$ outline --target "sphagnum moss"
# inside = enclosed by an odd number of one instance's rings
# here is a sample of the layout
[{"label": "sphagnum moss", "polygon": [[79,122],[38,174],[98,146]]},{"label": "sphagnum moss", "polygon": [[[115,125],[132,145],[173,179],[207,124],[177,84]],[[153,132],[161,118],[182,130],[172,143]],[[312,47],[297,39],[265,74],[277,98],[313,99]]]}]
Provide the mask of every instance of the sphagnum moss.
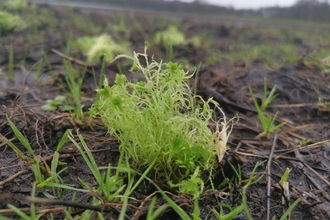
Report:
[{"label": "sphagnum moss", "polygon": [[[107,79],[104,83],[104,88],[97,90],[97,98],[90,111],[92,116],[101,118],[112,135],[116,136],[121,144],[120,148],[132,162],[132,167],[140,170],[150,166],[156,160],[153,170],[155,176],[164,178],[175,186],[190,179],[210,178],[216,162],[216,154],[221,160],[226,150],[226,143],[220,142],[218,129],[216,137],[208,127],[213,115],[210,103],[218,107],[218,103],[211,99],[205,100],[191,93],[189,85],[185,81],[193,76],[183,70],[178,64],[170,62],[168,63],[158,62],[153,59],[150,63],[145,49],[144,53],[136,53],[132,56],[121,55],[116,58],[126,58],[134,61],[132,70],[142,72],[146,80],[135,83],[129,82],[125,76],[118,74],[115,80],[115,85],[109,87]],[[195,105],[195,99],[199,98],[204,105]],[[141,64],[139,58],[144,58],[146,65]],[[196,181],[196,187],[202,186],[201,181]],[[229,127],[224,125],[225,130]],[[191,191],[186,189],[182,191]]]}]

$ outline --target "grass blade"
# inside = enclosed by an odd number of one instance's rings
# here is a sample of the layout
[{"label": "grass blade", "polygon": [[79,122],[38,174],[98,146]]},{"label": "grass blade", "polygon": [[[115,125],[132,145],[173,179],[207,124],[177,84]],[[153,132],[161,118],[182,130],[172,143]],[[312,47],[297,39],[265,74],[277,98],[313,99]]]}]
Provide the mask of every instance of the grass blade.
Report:
[{"label": "grass blade", "polygon": [[286,220],[289,215],[290,215],[292,211],[300,201],[299,197],[295,202],[291,205],[290,206],[281,217],[280,220]]},{"label": "grass blade", "polygon": [[8,116],[7,114],[6,117],[9,124],[15,135],[18,139],[29,152],[34,156],[34,151],[28,141],[18,129],[12,122]]}]

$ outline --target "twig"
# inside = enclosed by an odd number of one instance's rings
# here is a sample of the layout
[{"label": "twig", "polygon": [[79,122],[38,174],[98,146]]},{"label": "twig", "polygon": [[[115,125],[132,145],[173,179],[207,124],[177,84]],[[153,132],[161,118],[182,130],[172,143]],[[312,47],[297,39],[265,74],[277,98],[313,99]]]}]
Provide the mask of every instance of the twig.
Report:
[{"label": "twig", "polygon": [[271,164],[273,157],[273,155],[277,140],[277,135],[275,135],[273,142],[273,143],[269,157],[267,165],[267,197],[267,220],[270,220],[270,203],[271,185]]},{"label": "twig", "polygon": [[159,191],[155,191],[155,192],[146,197],[141,203],[140,205],[136,211],[131,219],[131,220],[135,220],[139,219],[139,218],[141,214],[142,209],[143,211],[143,206],[144,206],[146,202],[150,201],[153,196],[158,193],[159,193]]},{"label": "twig", "polygon": [[108,213],[114,211],[118,211],[115,207],[117,204],[108,203],[102,206],[97,206],[85,204],[74,202],[62,201],[53,199],[49,199],[36,197],[25,196],[25,197],[5,193],[0,195],[0,200],[4,200],[9,198],[13,198],[17,200],[26,201],[32,203],[41,204],[39,203],[46,204],[59,205],[77,208],[80,209],[84,209],[96,211],[100,212],[104,212]]},{"label": "twig", "polygon": [[53,48],[52,47],[51,51],[64,58],[70,61],[74,62],[79,65],[85,67],[89,67],[91,66],[82,61],[68,56],[57,50]]},{"label": "twig", "polygon": [[[36,208],[36,214],[40,214],[55,213],[63,213],[65,208],[61,207],[58,207],[54,208]],[[5,215],[10,214],[14,214],[15,212],[11,209],[0,209],[0,214]],[[31,208],[20,208],[19,210],[24,213],[28,214],[31,213]]]},{"label": "twig", "polygon": [[[330,140],[327,140],[323,141],[315,143],[308,145],[298,147],[298,150],[307,149],[315,149],[319,148],[323,146],[323,144],[329,143],[330,141]],[[275,160],[277,160],[283,156],[287,154],[295,151],[297,149],[292,149],[294,150],[289,150],[281,154],[276,156],[274,159]]]},{"label": "twig", "polygon": [[21,171],[17,173],[16,173],[8,178],[0,182],[0,189],[2,189],[5,184],[8,183],[17,177],[26,173],[28,173],[28,172],[27,170],[23,170]]},{"label": "twig", "polygon": [[311,167],[303,161],[301,160],[299,161],[309,170],[319,178],[330,187],[330,182],[317,172]]}]

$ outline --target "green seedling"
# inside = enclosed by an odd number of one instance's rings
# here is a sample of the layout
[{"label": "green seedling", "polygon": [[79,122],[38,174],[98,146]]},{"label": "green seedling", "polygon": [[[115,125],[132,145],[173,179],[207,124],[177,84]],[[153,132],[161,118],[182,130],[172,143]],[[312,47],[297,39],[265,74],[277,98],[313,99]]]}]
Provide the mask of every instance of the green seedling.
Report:
[{"label": "green seedling", "polygon": [[287,168],[286,169],[282,177],[281,178],[280,182],[279,183],[282,187],[284,183],[287,182],[289,175],[291,171],[291,169]]},{"label": "green seedling", "polygon": [[267,81],[265,77],[264,80],[264,98],[262,99],[262,103],[260,107],[258,103],[258,102],[251,88],[252,87],[249,87],[249,91],[252,98],[258,114],[263,130],[263,132],[258,135],[257,138],[263,137],[269,137],[269,135],[273,132],[278,130],[283,126],[286,124],[284,122],[277,125],[275,125],[275,121],[277,117],[278,112],[273,116],[272,116],[268,114],[264,111],[270,104],[274,99],[276,96],[275,91],[276,93],[276,85],[274,86],[272,90],[268,93],[267,88]]},{"label": "green seedling", "polygon": [[[166,201],[169,207],[170,207],[179,215],[181,219],[189,220],[191,219],[188,213],[187,213],[177,204],[167,195],[167,192],[163,191],[160,187],[149,178],[146,176],[146,172],[145,172],[142,174],[129,168],[121,168],[122,173],[123,172],[127,172],[129,174],[137,174],[141,176],[140,180],[142,178],[146,180],[152,184],[158,191],[161,195]],[[198,209],[198,202],[197,204],[195,199],[195,210]],[[120,218],[123,219],[124,219],[124,217]],[[127,167],[129,167],[128,165]],[[149,207],[150,209],[150,206]]]},{"label": "green seedling", "polygon": [[37,64],[36,66],[36,70],[35,79],[36,81],[39,80],[40,76],[42,72],[43,63],[43,59],[40,59]]},{"label": "green seedling", "polygon": [[[106,59],[103,59],[102,62],[101,70],[99,75],[99,79],[96,79],[96,75],[93,69],[93,78],[94,76],[95,86],[96,84],[97,88],[101,88],[103,84],[105,76],[106,64]],[[118,71],[121,72],[121,67],[119,63],[118,66]]]},{"label": "green seedling", "polygon": [[[88,147],[81,135],[78,135],[80,144],[76,142],[71,132],[70,133],[69,138],[73,144],[77,147],[88,167],[92,173],[98,185],[96,189],[91,189],[88,184],[81,180],[80,181],[87,189],[95,191],[98,195],[103,196],[109,201],[112,201],[118,197],[120,193],[124,190],[125,184],[124,186],[123,179],[118,175],[120,174],[119,169],[117,169],[115,175],[111,177],[112,168],[109,164],[106,168],[106,172],[105,174],[100,171],[102,169],[97,164],[91,151]],[[119,159],[119,163],[121,163],[122,157]]]},{"label": "green seedling", "polygon": [[274,86],[270,92],[268,92],[267,83],[267,78],[264,78],[264,96],[262,100],[262,103],[260,108],[263,112],[277,96],[277,94],[275,94],[277,87],[275,84]]},{"label": "green seedling", "polygon": [[50,177],[37,185],[40,188],[44,187],[48,187],[52,188],[55,195],[56,196],[50,195],[46,190],[44,193],[46,197],[54,199],[55,198],[61,198],[62,194],[63,194],[63,190],[55,190],[55,188],[60,189],[68,189],[59,175],[63,172],[68,168],[66,167],[59,171],[57,171],[58,167],[62,164],[58,161],[60,156],[59,152],[61,149],[65,144],[68,138],[69,132],[69,130],[67,130],[62,137],[56,148],[56,150],[53,155],[53,158],[51,162],[51,166],[50,169],[46,163],[46,168]]},{"label": "green seedling", "polygon": [[[62,180],[59,175],[68,168],[65,168],[58,172],[56,171],[59,163],[59,151],[64,145],[68,137],[68,133],[66,132],[59,143],[53,157],[51,164],[51,169],[48,165],[41,157],[34,154],[34,151],[28,141],[12,122],[7,115],[6,117],[8,122],[16,137],[21,143],[28,151],[32,156],[27,156],[14,144],[9,140],[0,134],[1,139],[9,146],[12,148],[19,157],[31,163],[31,167],[35,177],[38,188],[47,187],[54,187],[68,189],[72,190],[72,187],[64,185]],[[44,169],[50,177],[46,179],[42,173],[41,168],[45,168]],[[54,198],[54,196],[51,196],[49,193],[45,192],[45,195],[50,198]],[[55,198],[60,197],[61,192],[57,192]]]},{"label": "green seedling", "polygon": [[167,204],[161,205],[163,206],[158,207],[155,209],[156,202],[157,198],[155,197],[153,197],[149,206],[147,214],[147,218],[145,219],[152,220],[157,219],[158,216],[170,206]]},{"label": "green seedling", "polygon": [[[296,199],[294,203],[292,203],[288,209],[284,212],[280,219],[280,220],[284,220],[288,219],[288,216],[292,213],[293,209],[297,206],[301,199]],[[272,218],[272,220],[275,219],[277,218]]]},{"label": "green seedling", "polygon": [[66,96],[68,99],[68,103],[65,110],[70,110],[70,106],[74,106],[74,118],[79,120],[81,124],[82,123],[84,122],[85,118],[83,111],[83,106],[81,102],[81,90],[85,75],[86,71],[80,72],[79,70],[75,70],[72,66],[70,62],[64,62],[65,69],[67,74],[65,78],[68,89],[64,89]]},{"label": "green seedling", "polygon": [[[93,191],[99,196],[106,198],[110,202],[118,202],[119,200],[123,203],[119,218],[117,219],[124,219],[127,211],[128,204],[128,200],[130,196],[142,182],[142,181],[146,179],[151,182],[151,179],[147,179],[147,175],[150,171],[153,166],[152,165],[146,170],[141,174],[139,179],[135,181],[136,172],[130,168],[130,163],[127,158],[123,163],[124,154],[121,152],[117,167],[112,167],[109,165],[106,167],[99,167],[96,163],[95,159],[92,153],[86,144],[82,136],[78,133],[79,143],[75,140],[72,134],[70,132],[69,138],[78,149],[93,175],[97,183],[96,188],[90,187],[88,183],[80,179],[81,184],[85,187],[88,192]],[[163,205],[161,209],[154,212],[151,210],[149,211],[151,215],[155,217],[160,214],[161,210],[162,210],[169,205]],[[101,203],[97,197],[93,197],[92,205],[98,205]],[[126,173],[127,179],[127,184],[124,184],[123,180],[121,177],[121,173]],[[93,212],[89,210],[84,212],[84,216],[90,217]],[[100,219],[105,219],[100,213],[99,215]],[[111,175],[112,171],[115,171],[115,175]],[[156,157],[154,161],[158,160]]]},{"label": "green seedling", "polygon": [[242,172],[240,164],[236,165],[239,167],[236,168],[229,160],[228,162],[235,174],[235,175],[230,183],[238,184],[238,185],[242,184],[243,179],[242,176]]},{"label": "green seedling", "polygon": [[[54,111],[60,108],[60,107],[65,105],[66,103],[66,97],[64,96],[57,96],[52,100],[47,100],[45,105],[42,106],[42,109],[45,111]],[[72,110],[71,108],[70,110]]]},{"label": "green seedling", "polygon": [[[279,183],[283,188],[285,197],[288,199],[290,198],[289,187],[289,182],[287,181],[289,177],[289,175],[291,171],[291,169],[287,168],[286,169]],[[287,219],[287,218],[291,213],[292,211],[295,207],[300,201],[300,199],[297,199],[294,203],[290,205],[290,206],[283,214],[280,219],[283,220]],[[282,199],[282,204],[285,204],[285,200],[283,196]],[[276,219],[275,215],[272,219]]]},{"label": "green seedling", "polygon": [[26,70],[24,66],[26,61],[27,55],[28,57],[29,46],[27,45],[25,45],[24,50],[24,54],[22,59],[20,63],[21,68],[25,70]]},{"label": "green seedling", "polygon": [[[116,136],[121,144],[120,149],[131,161],[133,168],[139,170],[149,168],[156,158],[158,158],[152,170],[154,175],[163,177],[174,184],[178,184],[184,180],[189,180],[197,168],[209,178],[215,165],[215,151],[223,154],[217,157],[222,158],[224,153],[227,148],[216,135],[212,134],[207,123],[212,119],[213,113],[210,107],[211,103],[218,106],[216,102],[211,99],[204,101],[201,97],[192,95],[189,85],[185,82],[193,75],[184,72],[178,64],[157,62],[155,60],[149,61],[145,48],[144,53],[136,53],[132,56],[121,55],[116,58],[129,58],[133,63],[131,70],[135,72],[140,71],[144,76],[146,80],[135,83],[130,83],[124,75],[116,75],[115,86],[109,86],[107,80],[104,81],[104,88],[97,91],[98,96],[90,111],[91,116],[95,117],[100,116],[111,134]],[[203,102],[202,106],[194,104],[196,97]],[[144,58],[145,66],[140,62],[140,58]],[[123,143],[128,138],[127,144]]]},{"label": "green seedling", "polygon": [[48,71],[52,71],[53,69],[50,61],[46,52],[44,51],[46,50],[42,50],[43,58],[43,59],[45,62],[47,66],[48,70]]},{"label": "green seedling", "polygon": [[8,122],[16,137],[20,142],[28,151],[31,155],[32,156],[27,156],[11,141],[2,135],[0,133],[0,138],[9,146],[13,149],[16,154],[23,159],[31,163],[32,170],[35,176],[37,183],[42,182],[44,179],[40,168],[42,165],[40,162],[40,158],[34,154],[34,151],[28,141],[9,118],[6,114],[6,118]]},{"label": "green seedling", "polygon": [[[247,219],[251,220],[253,219],[248,208],[246,190],[247,192],[248,187],[255,184],[260,181],[263,177],[265,175],[260,175],[256,180],[255,178],[255,174],[256,170],[265,162],[258,162],[254,167],[248,179],[246,180],[247,182],[244,186],[242,192],[242,202],[240,205],[233,209],[229,206],[225,204],[220,204],[220,212],[214,209],[212,209],[212,213],[214,214],[217,219],[229,220],[234,218],[240,214],[242,212],[246,213],[245,214]],[[229,210],[231,211],[229,213],[224,215],[222,206],[223,206]]]}]

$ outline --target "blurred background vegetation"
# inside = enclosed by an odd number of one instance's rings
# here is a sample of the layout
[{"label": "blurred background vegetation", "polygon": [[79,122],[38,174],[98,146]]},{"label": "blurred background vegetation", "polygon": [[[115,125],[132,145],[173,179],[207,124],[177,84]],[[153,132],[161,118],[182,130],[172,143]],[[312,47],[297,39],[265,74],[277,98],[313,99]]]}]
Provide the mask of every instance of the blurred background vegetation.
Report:
[{"label": "blurred background vegetation", "polygon": [[96,0],[91,2],[90,0],[47,0],[44,2],[78,2],[92,4],[105,4],[114,7],[120,7],[133,9],[150,10],[166,11],[186,13],[194,13],[212,15],[235,15],[251,17],[282,18],[291,19],[295,19],[326,22],[330,21],[330,7],[329,0],[298,0],[292,7],[278,7],[278,6],[262,8],[255,10],[236,10],[232,7],[224,7],[207,4],[204,0],[196,0],[191,3],[176,1],[154,0]]}]

